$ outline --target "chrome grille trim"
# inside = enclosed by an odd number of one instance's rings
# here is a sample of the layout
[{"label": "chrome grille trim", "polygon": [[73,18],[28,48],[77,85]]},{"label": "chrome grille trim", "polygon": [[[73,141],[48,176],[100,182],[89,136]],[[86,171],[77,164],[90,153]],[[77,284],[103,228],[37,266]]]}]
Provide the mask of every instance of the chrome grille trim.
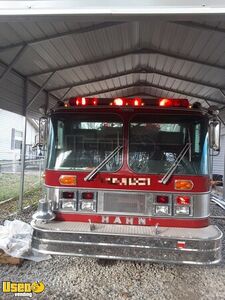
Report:
[{"label": "chrome grille trim", "polygon": [[98,192],[98,213],[114,213],[124,215],[124,214],[135,215],[150,215],[152,212],[153,194],[149,193],[139,193],[121,192],[103,191]]},{"label": "chrome grille trim", "polygon": [[[153,205],[155,195],[160,195],[166,194],[172,198],[176,195],[189,195],[192,199],[192,205],[193,211],[191,216],[182,216],[183,219],[200,218],[207,218],[209,215],[210,193],[206,192],[207,193],[190,193],[180,192],[182,193],[172,192],[168,193],[157,191],[152,192],[152,191],[147,192],[135,191],[137,192],[129,191],[107,190],[77,188],[47,187],[47,199],[52,201],[55,204],[53,209],[58,210],[59,208],[59,204],[60,194],[62,190],[69,191],[90,190],[95,191],[99,193],[104,193],[108,192],[116,194],[119,193],[130,194],[143,195],[147,195],[152,200],[148,200],[147,211],[149,212],[145,216],[156,216],[153,213],[153,209],[154,203]],[[101,214],[104,212],[104,214],[129,215],[144,216],[144,214],[132,213],[110,212],[103,211],[103,207],[100,200],[97,204],[97,213]],[[178,218],[178,216],[170,215],[169,214],[168,218]],[[67,213],[82,213],[80,212],[72,211]],[[167,218],[167,216],[160,216],[160,218]],[[173,204],[171,202],[171,208],[173,208]]]}]

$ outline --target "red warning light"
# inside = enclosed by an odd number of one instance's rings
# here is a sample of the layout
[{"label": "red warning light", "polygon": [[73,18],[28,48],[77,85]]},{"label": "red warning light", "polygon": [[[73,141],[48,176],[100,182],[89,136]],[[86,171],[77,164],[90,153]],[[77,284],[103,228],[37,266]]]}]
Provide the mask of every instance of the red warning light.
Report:
[{"label": "red warning light", "polygon": [[139,98],[135,98],[132,102],[132,105],[135,106],[142,106],[145,104],[141,101],[143,100]]},{"label": "red warning light", "polygon": [[120,98],[115,98],[110,104],[110,105],[117,106],[143,106],[144,104],[141,98],[135,97],[137,98],[132,99]]},{"label": "red warning light", "polygon": [[94,106],[98,105],[98,100],[95,96],[95,98],[77,97],[76,98],[72,97],[74,98],[70,98],[67,104],[68,105],[63,105],[66,107],[83,106]]},{"label": "red warning light", "polygon": [[159,106],[164,107],[183,107],[188,108],[189,106],[189,101],[186,99],[172,99],[163,98],[159,99]]},{"label": "red warning light", "polygon": [[173,101],[171,99],[163,98],[164,99],[160,99],[159,102],[159,106],[170,107],[174,106],[173,105]]},{"label": "red warning light", "polygon": [[126,104],[124,100],[125,99],[120,98],[116,98],[113,100],[113,104],[116,106],[122,106]]},{"label": "red warning light", "polygon": [[87,99],[84,97],[77,97],[76,100],[76,105],[79,106],[86,106],[87,104]]}]

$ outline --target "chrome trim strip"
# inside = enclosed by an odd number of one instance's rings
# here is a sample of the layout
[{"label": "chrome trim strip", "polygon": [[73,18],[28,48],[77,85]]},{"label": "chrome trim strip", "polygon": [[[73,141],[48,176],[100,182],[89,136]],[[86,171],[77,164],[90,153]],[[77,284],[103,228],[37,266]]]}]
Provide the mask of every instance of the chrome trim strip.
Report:
[{"label": "chrome trim strip", "polygon": [[[75,241],[71,241],[53,240],[42,238],[38,238],[34,236],[33,239],[34,240],[35,240],[47,243],[66,244],[73,244],[78,245],[82,244],[82,245],[101,246],[109,246],[109,244],[107,243],[100,243]],[[167,247],[166,250],[180,251],[191,252],[212,252],[217,251],[221,249],[221,247],[217,247],[212,249],[195,249],[189,248],[181,249],[174,247]],[[110,247],[133,248],[134,246],[132,245],[125,245],[113,243],[110,243]],[[136,245],[135,244],[135,248],[154,249],[159,249],[159,247],[153,246]]]},{"label": "chrome trim strip", "polygon": [[[190,193],[158,192],[147,191],[143,192],[139,191],[132,192],[132,191],[113,190],[103,189],[105,190],[95,189],[87,189],[81,189],[81,190],[98,192],[97,209],[96,214],[115,215],[121,216],[119,215],[141,216],[150,217],[171,218],[180,218],[184,219],[205,218],[209,217],[210,213],[210,206],[209,208],[210,200],[210,193],[204,193],[200,194]],[[111,192],[117,194],[127,194],[129,197],[129,194],[141,194],[146,196],[146,213],[127,212],[121,211],[116,212],[112,211],[103,211],[103,202],[104,194]],[[190,196],[192,200],[190,205],[191,211],[191,215],[175,215],[173,211],[175,207],[174,203],[171,203],[170,208],[173,214],[167,215],[156,215],[153,210],[154,210],[154,199],[156,194],[163,195],[168,195],[171,199],[178,195],[186,195]],[[63,190],[76,192],[80,190],[79,188],[58,188],[50,187],[46,189],[47,191],[47,199],[53,201],[54,205],[53,209],[57,210],[61,212],[72,213],[78,213],[85,214],[85,211],[67,210],[61,210],[59,205],[60,199],[60,195]],[[92,212],[88,212],[89,214],[94,213]]]},{"label": "chrome trim strip", "polygon": [[155,259],[137,258],[127,257],[117,256],[97,255],[77,254],[71,253],[57,252],[59,251],[52,253],[51,251],[45,250],[38,250],[39,253],[47,254],[62,255],[74,256],[81,257],[89,258],[102,259],[124,260],[129,261],[134,261],[149,262],[162,263],[174,264],[201,265],[215,265],[221,262],[221,257],[216,260],[212,261],[205,262],[193,261],[187,261],[169,260]]}]

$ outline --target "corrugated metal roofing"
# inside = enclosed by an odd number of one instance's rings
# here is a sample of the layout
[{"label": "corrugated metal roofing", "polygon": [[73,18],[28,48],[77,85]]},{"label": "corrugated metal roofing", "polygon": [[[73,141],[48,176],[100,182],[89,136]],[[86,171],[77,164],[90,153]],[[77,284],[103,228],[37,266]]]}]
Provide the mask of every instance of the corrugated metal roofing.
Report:
[{"label": "corrugated metal roofing", "polygon": [[[187,97],[191,102],[199,101],[205,106],[215,103],[221,108],[225,105],[225,41],[225,22],[212,20],[206,21],[196,20],[182,21],[178,20],[160,21],[156,18],[143,21],[97,22],[78,22],[63,18],[65,20],[25,22],[1,22],[0,31],[0,75],[15,60],[11,70],[2,81],[0,76],[0,107],[6,109],[23,114],[24,112],[23,106],[25,78],[29,79],[28,102],[32,99],[41,86],[45,83],[43,90],[29,108],[29,114],[34,117],[38,115],[38,108],[45,103],[47,92],[51,95],[49,103],[51,108],[59,98],[81,95],[98,95],[104,97],[112,97],[116,95],[148,95],[154,97]],[[221,116],[225,121],[225,113],[221,112]],[[50,80],[46,81],[51,74],[53,74]],[[15,58],[20,50],[19,57]]]}]

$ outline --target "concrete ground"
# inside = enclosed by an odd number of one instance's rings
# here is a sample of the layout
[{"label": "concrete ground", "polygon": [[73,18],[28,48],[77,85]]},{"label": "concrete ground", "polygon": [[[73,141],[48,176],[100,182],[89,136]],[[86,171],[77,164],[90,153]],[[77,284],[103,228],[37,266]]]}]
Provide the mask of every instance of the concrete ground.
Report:
[{"label": "concrete ground", "polygon": [[[22,266],[0,266],[0,276],[1,280],[30,282],[37,281],[42,281],[45,285],[45,291],[39,295],[35,294],[31,299],[36,299],[51,300],[55,299],[60,300],[72,299],[103,300],[109,299],[122,300],[133,299],[131,300],[176,299],[188,300],[211,299],[225,299],[225,244],[224,242],[223,259],[219,265],[213,266],[201,266],[175,265],[152,263],[143,263],[124,261],[115,261],[110,264],[103,265],[94,259],[88,259],[65,256],[55,256],[50,260],[37,263],[29,261],[25,261]],[[32,211],[30,210],[17,217],[25,221],[29,221]],[[213,214],[221,215],[224,214],[223,210],[213,205]],[[216,224],[225,232],[225,220],[216,220]],[[20,298],[10,295],[0,295],[0,299],[18,299]]]}]

